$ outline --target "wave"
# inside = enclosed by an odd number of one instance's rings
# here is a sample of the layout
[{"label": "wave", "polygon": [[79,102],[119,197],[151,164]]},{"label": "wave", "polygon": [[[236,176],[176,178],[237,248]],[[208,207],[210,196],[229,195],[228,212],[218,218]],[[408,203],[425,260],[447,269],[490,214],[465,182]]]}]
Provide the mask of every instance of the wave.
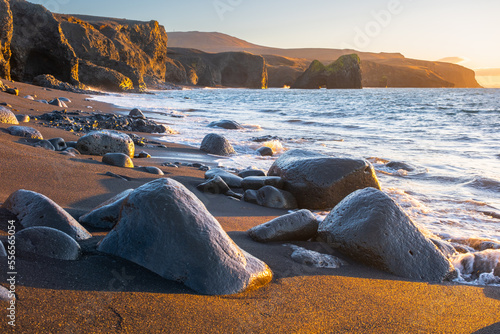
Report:
[{"label": "wave", "polygon": [[466,184],[467,186],[481,190],[484,190],[496,192],[500,193],[500,181],[493,179],[492,179],[485,177],[478,177],[480,176],[476,177],[471,181]]},{"label": "wave", "polygon": [[456,282],[479,285],[495,285],[500,284],[500,250],[488,250],[480,252],[454,255],[451,259],[451,261],[457,271],[458,275]]}]

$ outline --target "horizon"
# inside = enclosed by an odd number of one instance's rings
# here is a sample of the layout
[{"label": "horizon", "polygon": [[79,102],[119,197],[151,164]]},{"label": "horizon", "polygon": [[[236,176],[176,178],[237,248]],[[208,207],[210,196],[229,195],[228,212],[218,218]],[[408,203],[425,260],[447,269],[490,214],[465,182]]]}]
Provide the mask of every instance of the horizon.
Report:
[{"label": "horizon", "polygon": [[[500,32],[500,23],[495,16],[500,10],[500,3],[481,0],[471,3],[466,0],[433,2],[429,0],[365,0],[355,3],[326,3],[322,6],[312,6],[304,1],[276,1],[271,3],[258,0],[251,3],[243,0],[220,0],[206,1],[194,0],[181,3],[155,0],[147,0],[138,5],[125,5],[115,0],[100,2],[93,0],[82,2],[67,0],[33,0],[29,2],[40,4],[55,13],[90,15],[147,21],[156,20],[170,32],[192,31],[219,32],[259,45],[278,48],[308,48],[351,49],[363,52],[388,53],[400,53],[409,58],[436,61],[447,59],[451,62],[476,70],[484,75],[476,75],[483,86],[500,87],[500,76],[495,74],[500,67],[500,45],[494,42],[496,32]],[[494,69],[489,74],[487,69]]]}]

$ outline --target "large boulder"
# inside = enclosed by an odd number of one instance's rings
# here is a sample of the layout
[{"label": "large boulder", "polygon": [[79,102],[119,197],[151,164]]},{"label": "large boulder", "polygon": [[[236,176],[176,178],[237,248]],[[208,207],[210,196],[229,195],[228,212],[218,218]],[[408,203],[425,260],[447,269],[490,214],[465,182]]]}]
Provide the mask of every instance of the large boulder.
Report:
[{"label": "large boulder", "polygon": [[208,127],[216,127],[225,129],[234,130],[243,129],[243,127],[237,122],[230,120],[221,120],[219,121],[214,121],[209,124]]},{"label": "large boulder", "polygon": [[205,136],[201,143],[200,150],[211,154],[223,156],[228,156],[235,153],[234,148],[226,138],[220,135],[212,133]]},{"label": "large boulder", "polygon": [[251,189],[253,190],[257,190],[265,186],[272,186],[279,189],[283,189],[284,185],[284,181],[281,177],[271,176],[250,176],[246,177],[242,180],[241,187],[245,190]]},{"label": "large boulder", "polygon": [[292,150],[287,152],[274,162],[268,173],[269,176],[279,176],[284,180],[285,184],[284,189],[292,193],[296,198],[300,208],[315,209],[330,209],[334,207],[345,197],[356,190],[368,187],[381,188],[372,165],[368,161],[342,158],[335,158],[326,156],[312,152],[303,150]]},{"label": "large boulder", "polygon": [[134,168],[134,164],[132,160],[127,154],[121,153],[107,153],[103,156],[102,161],[103,163],[114,166],[128,168]]},{"label": "large boulder", "polygon": [[[82,93],[86,92],[81,88],[87,88],[80,84],[77,87],[66,82],[61,81],[57,79],[52,75],[46,74],[42,74],[44,75],[39,75],[33,78],[32,83],[35,85],[42,87],[56,89],[61,90],[78,93]],[[42,100],[38,102],[45,101]],[[46,101],[42,103],[47,103]]]},{"label": "large boulder", "polygon": [[337,205],[319,226],[318,232],[320,238],[343,253],[360,262],[398,276],[422,281],[439,282],[451,277],[454,272],[453,266],[431,240],[424,235],[408,216],[393,200],[380,190],[372,188],[366,188],[354,192]]},{"label": "large boulder", "polygon": [[41,133],[36,129],[31,127],[14,125],[6,129],[11,135],[16,136],[29,138],[34,139],[38,139],[43,140],[43,137]]},{"label": "large boulder", "polygon": [[98,250],[121,257],[136,263],[168,279],[177,281],[200,293],[214,295],[234,294],[256,288],[268,283],[272,278],[272,273],[266,264],[237,247],[225,232],[215,218],[210,214],[201,201],[181,184],[174,180],[164,178],[155,180],[138,188],[129,195],[122,208],[119,222],[109,234],[98,244]]},{"label": "large boulder", "polygon": [[15,114],[10,110],[4,107],[0,106],[0,123],[7,124],[13,124],[18,125],[19,123],[19,121],[17,119]]},{"label": "large boulder", "polygon": [[247,230],[249,235],[254,240],[260,242],[291,241],[297,241],[308,240],[316,235],[318,230],[318,222],[316,218],[309,210],[304,209],[289,214],[278,217],[270,221]]},{"label": "large boulder", "polygon": [[34,254],[61,260],[77,260],[81,253],[81,249],[79,245],[75,240],[65,233],[59,230],[53,228],[41,226],[34,226],[21,230],[16,233],[16,250],[21,253],[32,253]]},{"label": "large boulder", "polygon": [[221,177],[224,182],[230,187],[236,188],[240,188],[243,179],[240,177],[222,169],[218,168],[208,170],[205,174],[205,179],[212,179],[217,177]]},{"label": "large boulder", "polygon": [[62,31],[59,23],[50,12],[41,5],[33,4],[23,0],[10,0],[10,5],[13,15],[13,35],[11,45],[12,52],[11,65],[11,74],[13,79],[17,81],[32,81],[37,75],[50,74],[62,81],[74,84],[78,84],[78,60]]},{"label": "large boulder", "polygon": [[36,226],[42,226],[51,227],[67,234],[71,237],[77,240],[82,240],[90,238],[91,234],[87,231],[71,216],[57,204],[47,197],[41,194],[31,191],[21,189],[11,194],[4,203],[2,207],[16,215],[21,225],[25,228]]},{"label": "large boulder", "polygon": [[77,149],[80,153],[90,155],[97,155],[101,156],[107,153],[122,153],[127,155],[131,158],[134,158],[135,148],[133,140],[127,134],[111,130],[103,130],[99,131],[94,131],[80,138],[77,143]]},{"label": "large boulder", "polygon": [[362,78],[360,64],[361,62],[359,56],[355,54],[341,56],[335,63],[325,66],[317,60],[313,61],[305,72],[298,78],[292,86],[292,88],[309,89],[317,89],[325,86],[329,89],[353,89],[362,88]]},{"label": "large boulder", "polygon": [[122,192],[101,204],[88,213],[84,215],[79,218],[79,222],[86,225],[98,228],[109,229],[113,227],[117,223],[119,219],[121,208],[126,199],[133,189],[129,189]]},{"label": "large boulder", "polygon": [[4,78],[10,81],[10,68],[11,48],[10,48],[13,32],[13,20],[12,13],[10,9],[9,1],[5,0],[0,0],[0,78]]},{"label": "large boulder", "polygon": [[79,79],[85,85],[97,88],[107,91],[120,92],[126,92],[131,90],[134,88],[132,80],[119,72],[112,69],[96,65],[88,61],[80,60],[79,63]]}]

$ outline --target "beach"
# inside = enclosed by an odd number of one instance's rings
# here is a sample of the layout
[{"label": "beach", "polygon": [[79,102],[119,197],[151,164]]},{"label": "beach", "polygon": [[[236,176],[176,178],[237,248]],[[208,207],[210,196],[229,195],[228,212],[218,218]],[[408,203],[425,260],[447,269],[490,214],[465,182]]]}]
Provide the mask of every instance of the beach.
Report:
[{"label": "beach", "polygon": [[[136,148],[152,154],[152,159],[134,159],[135,165],[160,167],[167,177],[179,181],[198,197],[239,247],[268,264],[274,275],[272,282],[260,289],[236,295],[218,296],[201,295],[178,283],[167,280],[131,262],[97,252],[96,245],[106,234],[105,230],[88,229],[94,237],[81,243],[84,253],[79,261],[63,261],[34,256],[23,256],[16,259],[17,278],[16,328],[7,324],[6,302],[2,302],[0,330],[6,333],[113,333],[160,332],[181,333],[206,332],[229,333],[337,333],[341,332],[382,333],[493,333],[500,331],[500,287],[468,286],[454,283],[432,284],[406,280],[348,260],[349,265],[334,269],[313,268],[293,261],[290,257],[292,249],[280,242],[265,244],[252,241],[245,231],[289,211],[266,208],[220,195],[203,194],[195,188],[204,180],[204,172],[192,167],[182,166],[178,168],[161,166],[162,162],[191,161],[215,166],[214,158],[192,147],[168,143],[166,148],[150,146]],[[46,195],[76,218],[124,190],[138,187],[161,176],[157,176],[136,170],[105,165],[100,157],[83,155],[72,157],[23,144],[20,137],[12,136],[2,130],[10,126],[2,123],[0,133],[0,150],[1,172],[0,202],[4,202],[11,193],[19,189],[27,189]],[[108,104],[87,100],[87,96],[5,81],[10,86],[17,86],[21,96],[14,96],[2,93],[0,101],[10,104],[14,113],[35,116],[57,109],[52,106],[24,99],[24,95],[36,95],[38,99],[69,98],[68,111],[124,112]],[[32,120],[28,125],[37,129],[47,138],[61,137],[68,141],[79,140],[75,133],[43,126]],[[317,242],[293,242],[297,245],[341,257],[343,256]],[[6,224],[12,217],[3,209],[1,216],[1,235],[4,240],[7,236]],[[129,177],[130,181],[108,176],[107,172]],[[1,269],[1,280],[6,283],[6,270]],[[150,138],[156,135],[138,134]]]}]

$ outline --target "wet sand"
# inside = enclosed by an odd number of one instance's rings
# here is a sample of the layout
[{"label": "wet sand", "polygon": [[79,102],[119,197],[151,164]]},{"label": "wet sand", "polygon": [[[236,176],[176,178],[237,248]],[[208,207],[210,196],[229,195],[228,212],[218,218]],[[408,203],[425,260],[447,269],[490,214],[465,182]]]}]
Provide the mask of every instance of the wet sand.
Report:
[{"label": "wet sand", "polygon": [[[212,164],[214,159],[194,148],[167,143],[168,148],[138,147],[137,151],[146,150],[154,159],[133,159],[136,165],[160,167],[170,177],[180,181],[198,196],[239,246],[268,264],[274,273],[274,280],[266,287],[240,295],[222,296],[204,296],[127,261],[95,252],[95,245],[107,232],[90,229],[94,237],[82,243],[86,253],[80,261],[61,261],[33,256],[17,258],[17,317],[15,330],[7,324],[5,301],[0,304],[0,332],[33,333],[203,333],[342,333],[500,333],[500,288],[467,286],[450,283],[434,284],[408,281],[349,261],[350,265],[335,269],[316,269],[295,262],[290,258],[291,248],[280,243],[262,244],[254,242],[244,233],[247,229],[281,215],[287,211],[265,208],[219,195],[202,194],[194,188],[203,180],[204,172],[188,167],[175,168],[159,166],[161,162],[188,161]],[[17,189],[28,189],[44,194],[77,217],[125,189],[135,188],[158,177],[144,172],[101,164],[101,157],[87,156],[70,157],[23,144],[21,138],[9,135],[3,130],[11,125],[1,124],[0,129],[0,204]],[[40,115],[59,108],[23,99],[24,95],[37,95],[37,99],[66,97],[72,100],[68,110],[113,112],[118,109],[102,103],[85,101],[86,96],[3,81],[20,89],[20,98],[0,92],[0,102],[9,103],[16,114]],[[62,136],[66,141],[79,139],[76,134],[31,122],[26,125],[39,129],[46,139]],[[296,242],[301,246],[339,256],[336,252],[318,243]],[[5,239],[8,214],[0,210],[0,237]],[[0,264],[0,278],[4,287],[7,277],[6,263]],[[107,171],[132,178],[127,181],[104,175]]]}]

